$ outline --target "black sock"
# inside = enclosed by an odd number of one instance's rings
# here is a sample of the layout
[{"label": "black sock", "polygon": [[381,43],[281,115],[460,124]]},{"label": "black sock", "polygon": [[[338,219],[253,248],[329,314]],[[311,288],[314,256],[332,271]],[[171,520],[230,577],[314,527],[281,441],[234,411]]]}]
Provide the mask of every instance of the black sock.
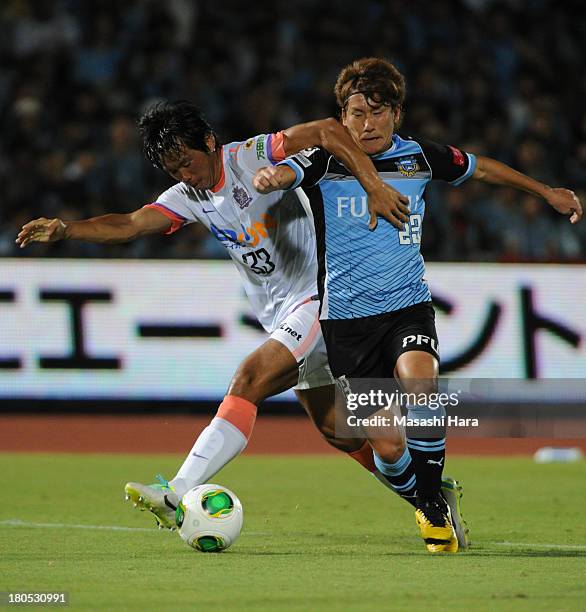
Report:
[{"label": "black sock", "polygon": [[418,501],[436,499],[440,492],[445,456],[445,437],[422,439],[407,437],[407,446],[411,455],[417,482],[417,495]]}]

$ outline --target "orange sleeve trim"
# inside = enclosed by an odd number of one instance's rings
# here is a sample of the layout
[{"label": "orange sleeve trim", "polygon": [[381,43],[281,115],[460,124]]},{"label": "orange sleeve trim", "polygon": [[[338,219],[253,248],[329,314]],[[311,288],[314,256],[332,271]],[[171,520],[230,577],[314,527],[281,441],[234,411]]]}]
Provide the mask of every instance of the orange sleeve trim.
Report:
[{"label": "orange sleeve trim", "polygon": [[268,140],[268,157],[270,161],[274,164],[283,160],[286,156],[284,143],[285,139],[284,130],[276,133],[269,135]]},{"label": "orange sleeve trim", "polygon": [[156,203],[147,204],[142,208],[152,208],[159,211],[172,221],[172,225],[168,230],[164,232],[165,235],[169,235],[173,233],[182,227],[187,223],[187,219],[175,212],[161,204],[154,202]]}]

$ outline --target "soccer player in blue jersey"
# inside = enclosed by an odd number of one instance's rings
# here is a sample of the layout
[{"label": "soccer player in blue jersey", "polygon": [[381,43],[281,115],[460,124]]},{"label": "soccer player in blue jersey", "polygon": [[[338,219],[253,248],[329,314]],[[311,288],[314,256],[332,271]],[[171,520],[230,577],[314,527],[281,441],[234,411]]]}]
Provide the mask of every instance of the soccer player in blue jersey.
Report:
[{"label": "soccer player in blue jersey", "polygon": [[[457,148],[418,138],[403,137],[394,132],[400,126],[405,92],[405,79],[392,63],[379,58],[366,58],[353,62],[342,70],[334,88],[343,123],[361,149],[369,155],[383,180],[409,198],[409,213],[392,222],[368,215],[367,195],[345,166],[322,148],[313,149],[288,158],[276,166],[259,170],[255,178],[255,188],[263,194],[278,189],[302,188],[309,198],[315,222],[318,252],[318,290],[321,303],[320,320],[332,372],[338,379],[395,377],[404,392],[427,395],[436,391],[439,366],[438,341],[430,292],[424,277],[424,264],[420,249],[422,226],[425,210],[424,191],[430,180],[439,179],[456,186],[470,179],[516,188],[539,196],[560,213],[568,215],[574,224],[583,216],[580,202],[571,190],[547,186],[493,159],[468,153]],[[407,427],[407,449],[401,449],[392,461],[382,459],[377,452],[378,439],[365,433],[374,449],[377,468],[396,483],[405,496],[416,492],[416,520],[428,550],[432,552],[456,552],[459,546],[450,518],[450,509],[440,491],[445,451],[445,430],[441,427],[424,434],[419,427]],[[415,405],[407,406],[409,419],[415,421],[445,414],[445,410]]]}]

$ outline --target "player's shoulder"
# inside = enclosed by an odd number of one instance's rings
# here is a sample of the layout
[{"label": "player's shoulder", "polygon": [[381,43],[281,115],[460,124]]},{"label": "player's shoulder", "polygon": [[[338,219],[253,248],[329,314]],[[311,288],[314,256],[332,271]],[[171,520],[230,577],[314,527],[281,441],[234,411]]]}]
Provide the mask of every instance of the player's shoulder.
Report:
[{"label": "player's shoulder", "polygon": [[259,134],[242,140],[233,141],[223,145],[224,151],[227,157],[232,160],[236,160],[238,156],[238,153],[255,153],[258,142],[262,142],[266,138],[266,134]]},{"label": "player's shoulder", "polygon": [[156,204],[161,204],[168,208],[175,210],[189,210],[196,213],[200,205],[210,200],[209,194],[207,190],[198,190],[182,182],[179,182],[174,184],[160,194],[154,202]]},{"label": "player's shoulder", "polygon": [[403,143],[402,147],[407,147],[410,145],[419,147],[422,152],[434,151],[447,152],[456,148],[448,144],[442,143],[436,141],[420,135],[409,135],[407,136],[400,136],[400,138]]},{"label": "player's shoulder", "polygon": [[373,161],[379,164],[384,163],[388,160],[392,160],[398,157],[401,158],[407,156],[417,155],[422,153],[425,145],[422,143],[422,139],[410,135],[406,136],[395,132],[392,136],[391,145],[384,151],[373,156]]},{"label": "player's shoulder", "polygon": [[407,142],[416,143],[425,161],[433,173],[433,178],[449,182],[454,185],[458,185],[472,175],[476,164],[475,156],[455,146],[449,144],[441,143],[422,137],[412,137],[403,139]]},{"label": "player's shoulder", "polygon": [[428,138],[417,135],[402,136],[398,137],[398,146],[396,150],[396,154],[401,155],[411,155],[420,153],[432,164],[439,160],[442,161],[448,158],[453,158],[454,164],[463,165],[464,154],[461,150],[453,146],[435,141]]},{"label": "player's shoulder", "polygon": [[422,150],[431,142],[426,139],[418,135],[412,134],[406,134],[401,133],[393,135],[393,140],[395,153],[402,154],[406,154],[422,152]]},{"label": "player's shoulder", "polygon": [[237,141],[230,143],[230,147],[234,148],[238,148],[242,147],[244,151],[254,151],[258,142],[262,141],[266,138],[267,134],[262,133],[250,137],[243,141]]},{"label": "player's shoulder", "polygon": [[193,192],[194,189],[182,182],[179,182],[172,185],[164,191],[157,197],[156,202],[163,202],[161,203],[170,202],[175,200],[179,200],[183,201],[190,196],[190,192]]},{"label": "player's shoulder", "polygon": [[235,141],[224,145],[230,159],[238,160],[244,156],[250,157],[254,157],[258,160],[270,160],[273,154],[273,150],[279,146],[280,142],[284,137],[282,132],[269,133],[258,134],[241,141]]}]

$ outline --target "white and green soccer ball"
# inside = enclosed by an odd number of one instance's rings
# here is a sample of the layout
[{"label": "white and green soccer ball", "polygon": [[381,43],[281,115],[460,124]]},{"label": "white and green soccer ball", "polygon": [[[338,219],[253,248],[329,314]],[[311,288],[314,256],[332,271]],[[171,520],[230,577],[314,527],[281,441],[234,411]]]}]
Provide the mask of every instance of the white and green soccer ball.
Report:
[{"label": "white and green soccer ball", "polygon": [[219,552],[231,546],[239,536],[243,525],[243,511],[241,503],[237,496],[230,490],[220,485],[214,484],[204,484],[189,490],[183,497],[176,511],[176,520],[180,537],[190,546],[201,552]]}]

